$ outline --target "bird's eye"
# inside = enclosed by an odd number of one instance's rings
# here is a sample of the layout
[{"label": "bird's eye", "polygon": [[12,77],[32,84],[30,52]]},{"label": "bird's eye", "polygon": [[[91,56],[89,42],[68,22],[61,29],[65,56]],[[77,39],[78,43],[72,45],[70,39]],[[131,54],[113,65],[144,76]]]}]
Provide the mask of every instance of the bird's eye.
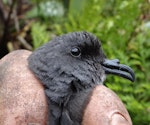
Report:
[{"label": "bird's eye", "polygon": [[81,55],[81,51],[80,48],[76,47],[75,47],[71,49],[71,55],[75,57],[79,57]]}]

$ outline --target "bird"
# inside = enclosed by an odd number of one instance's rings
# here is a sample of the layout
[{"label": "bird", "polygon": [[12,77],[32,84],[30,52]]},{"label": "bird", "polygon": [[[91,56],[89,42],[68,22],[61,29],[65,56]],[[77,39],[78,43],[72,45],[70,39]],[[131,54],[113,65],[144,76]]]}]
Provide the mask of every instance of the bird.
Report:
[{"label": "bird", "polygon": [[48,120],[47,125],[81,125],[82,120],[82,116],[85,108],[88,102],[89,102],[90,96],[94,87],[100,84],[104,84],[107,74],[112,74],[120,76],[125,78],[133,82],[135,79],[134,71],[128,66],[120,63],[118,59],[113,59],[111,60],[107,59],[103,51],[102,46],[100,40],[96,36],[91,33],[84,31],[79,31],[77,32],[73,32],[59,36],[55,37],[50,41],[37,49],[28,57],[28,67],[33,73],[42,83],[44,87],[45,94],[47,98],[48,106]]}]

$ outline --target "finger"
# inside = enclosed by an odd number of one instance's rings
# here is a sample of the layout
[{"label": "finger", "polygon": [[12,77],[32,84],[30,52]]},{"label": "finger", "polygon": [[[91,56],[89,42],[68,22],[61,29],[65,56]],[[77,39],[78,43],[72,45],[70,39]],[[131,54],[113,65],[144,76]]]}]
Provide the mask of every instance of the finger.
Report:
[{"label": "finger", "polygon": [[89,104],[88,104],[84,113],[83,120],[82,124],[85,125],[132,125],[132,123],[129,115],[126,109],[121,101],[115,93],[109,89],[102,85],[98,85],[93,91],[93,93],[90,100]]},{"label": "finger", "polygon": [[42,125],[46,125],[47,113],[47,104],[42,84],[33,75],[28,68],[27,58],[31,53],[31,52],[24,50],[18,50],[20,51],[15,51],[11,53],[6,56],[1,60],[0,61],[0,125],[28,125],[28,123],[34,123]]}]

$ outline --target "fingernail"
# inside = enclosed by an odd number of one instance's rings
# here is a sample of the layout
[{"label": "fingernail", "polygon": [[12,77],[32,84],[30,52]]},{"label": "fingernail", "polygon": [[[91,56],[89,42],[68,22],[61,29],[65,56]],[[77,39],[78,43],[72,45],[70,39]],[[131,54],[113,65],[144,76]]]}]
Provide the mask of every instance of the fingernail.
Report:
[{"label": "fingernail", "polygon": [[38,123],[28,123],[28,125],[41,125]]},{"label": "fingernail", "polygon": [[132,125],[125,117],[118,113],[116,113],[112,115],[111,125]]}]

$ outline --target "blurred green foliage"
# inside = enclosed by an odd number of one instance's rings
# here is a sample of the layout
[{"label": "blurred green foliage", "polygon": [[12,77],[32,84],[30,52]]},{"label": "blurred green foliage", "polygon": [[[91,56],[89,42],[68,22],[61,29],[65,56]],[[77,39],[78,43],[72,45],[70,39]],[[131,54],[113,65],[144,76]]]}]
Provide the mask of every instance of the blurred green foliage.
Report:
[{"label": "blurred green foliage", "polygon": [[[58,2],[64,4],[68,1],[68,8],[64,8],[65,15],[45,16],[43,12],[42,20],[40,15],[39,17],[41,25],[38,23],[33,24],[32,29],[32,35],[34,48],[38,47],[49,39],[47,34],[54,34],[59,35],[70,32],[84,30],[92,33],[96,35],[102,42],[104,51],[108,58],[118,58],[121,62],[130,66],[134,69],[136,77],[136,81],[133,83],[129,82],[129,81],[116,76],[108,76],[105,84],[110,88],[116,92],[122,100],[126,106],[129,112],[134,125],[150,125],[150,23],[148,19],[149,18],[145,18],[146,15],[150,16],[150,10],[148,1],[136,0],[87,0],[67,0],[63,1],[59,0]],[[47,0],[43,1],[47,3]]]},{"label": "blurred green foliage", "polygon": [[38,21],[36,24],[35,22],[32,26],[31,30],[31,34],[33,42],[34,49],[35,48],[37,48],[42,45],[48,41],[49,41],[50,37],[49,38],[49,34],[46,30],[46,25],[42,24],[41,25]]}]

